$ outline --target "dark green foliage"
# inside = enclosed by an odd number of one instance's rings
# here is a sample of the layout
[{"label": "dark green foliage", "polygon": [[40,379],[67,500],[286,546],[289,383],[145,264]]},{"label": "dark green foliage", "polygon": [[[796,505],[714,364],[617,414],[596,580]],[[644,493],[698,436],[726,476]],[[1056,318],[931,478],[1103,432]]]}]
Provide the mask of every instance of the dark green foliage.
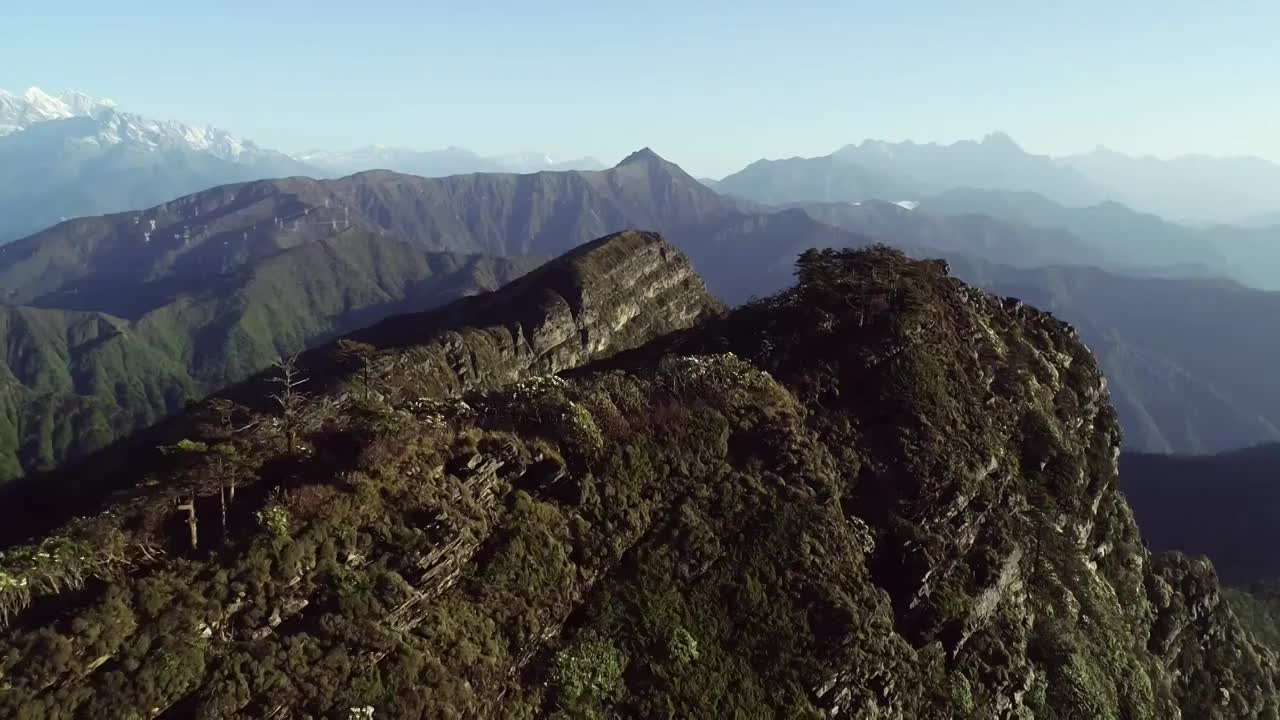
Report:
[{"label": "dark green foliage", "polygon": [[585,637],[558,652],[553,659],[549,676],[560,706],[571,717],[598,717],[602,715],[601,708],[619,700],[623,694],[623,672],[626,666],[626,657],[607,641],[589,637]]}]

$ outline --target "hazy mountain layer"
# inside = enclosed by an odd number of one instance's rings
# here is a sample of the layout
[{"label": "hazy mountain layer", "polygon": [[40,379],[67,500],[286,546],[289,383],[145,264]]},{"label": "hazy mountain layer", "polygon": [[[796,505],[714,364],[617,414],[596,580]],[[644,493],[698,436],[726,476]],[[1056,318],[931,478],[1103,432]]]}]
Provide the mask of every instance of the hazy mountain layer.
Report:
[{"label": "hazy mountain layer", "polygon": [[[1129,274],[1179,276],[1228,276],[1253,287],[1280,291],[1280,227],[1244,228],[1217,226],[1198,228],[1171,223],[1156,216],[1135,211],[1116,203],[1080,208],[1063,207],[1031,193],[1013,193],[964,189],[922,199],[918,207],[921,211],[952,215],[980,214],[1010,222],[1039,228],[1064,230],[1102,252],[1101,260],[1094,263]],[[1089,258],[1079,258],[1075,262],[1086,262]]]},{"label": "hazy mountain layer", "polygon": [[1103,245],[1087,242],[1066,229],[1049,225],[1033,224],[1015,216],[1005,217],[977,212],[928,212],[916,204],[912,207],[875,200],[856,203],[803,203],[795,205],[823,223],[904,246],[931,248],[946,255],[961,255],[986,259],[1017,267],[1034,267],[1059,264],[1090,265],[1105,264],[1108,253]]},{"label": "hazy mountain layer", "polygon": [[875,199],[887,201],[911,200],[961,187],[1035,192],[1069,205],[1086,205],[1101,202],[1109,197],[1107,188],[1094,184],[1074,169],[1062,165],[1047,157],[1026,153],[1008,136],[997,132],[979,142],[963,141],[948,145],[885,142],[870,140],[843,148],[828,156],[757,162],[719,182],[717,190],[765,203],[860,201]]},{"label": "hazy mountain layer", "polygon": [[785,271],[792,256],[809,246],[863,244],[869,236],[1017,265],[1097,253],[1087,245],[1061,232],[1032,230],[977,218],[951,221],[912,214],[900,207],[805,206],[803,212],[758,206],[723,197],[648,150],[642,150],[608,171],[544,173],[534,175],[480,174],[431,179],[378,171],[330,181],[294,178],[220,187],[143,211],[73,221],[0,249],[0,286],[8,290],[7,302],[97,309],[133,316],[153,301],[131,289],[164,278],[186,284],[280,249],[300,245],[349,226],[398,237],[432,250],[497,255],[555,255],[606,233],[637,228],[661,231],[684,249],[707,275],[714,291],[727,301],[738,302],[770,288],[750,283],[759,270],[749,258],[767,257]]},{"label": "hazy mountain layer", "polygon": [[[918,255],[951,257],[960,276],[1054,309],[1079,327],[1107,371],[1130,449],[1210,453],[1280,439],[1280,384],[1269,380],[1280,345],[1271,322],[1276,298],[1220,281],[1157,282],[1066,266],[1038,272],[1018,272],[1009,267],[1101,261],[1106,245],[1085,242],[1077,232],[1102,227],[1094,236],[1129,243],[1127,228],[1171,233],[1166,246],[1197,247],[1185,229],[1115,207],[1068,209],[1033,195],[958,191],[924,201],[914,210],[883,202],[810,204],[780,209],[722,197],[649,151],[641,151],[609,171],[458,176],[436,180],[376,171],[329,182],[294,178],[220,187],[147,210],[73,221],[0,249],[0,283],[12,304],[99,312],[134,321],[188,292],[218,293],[224,276],[283,249],[302,247],[350,227],[372,235],[402,238],[425,250],[498,255],[553,255],[609,232],[633,227],[661,229],[687,254],[717,296],[733,304],[774,292],[789,284],[792,258],[809,247],[860,247],[873,240],[886,241]],[[1187,266],[1146,268],[1152,274],[1189,274]],[[1160,242],[1147,238],[1145,247],[1161,257]],[[1226,309],[1204,317],[1204,308]]]},{"label": "hazy mountain layer", "polygon": [[370,170],[381,169],[427,177],[443,177],[453,175],[477,173],[531,173],[547,171],[582,170],[602,170],[606,167],[594,158],[587,157],[567,160],[557,160],[541,153],[519,153],[486,157],[462,148],[451,147],[440,150],[425,151],[379,146],[371,146],[344,152],[312,151],[298,155],[299,159],[322,170],[329,176],[342,176]]},{"label": "hazy mountain layer", "polygon": [[1131,156],[1099,147],[1093,152],[1063,157],[1059,162],[1080,172],[1090,180],[1113,190],[1112,198],[1127,205],[1177,221],[1230,224],[1245,223],[1263,214],[1280,212],[1280,165],[1255,157],[1212,157],[1201,155],[1186,155],[1169,159]]}]

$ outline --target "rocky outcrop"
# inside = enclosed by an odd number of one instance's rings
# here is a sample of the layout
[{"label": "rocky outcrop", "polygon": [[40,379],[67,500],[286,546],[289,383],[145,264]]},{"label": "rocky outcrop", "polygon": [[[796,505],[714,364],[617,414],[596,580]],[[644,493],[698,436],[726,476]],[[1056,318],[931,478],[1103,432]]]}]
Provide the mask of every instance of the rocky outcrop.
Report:
[{"label": "rocky outcrop", "polygon": [[421,380],[443,392],[459,391],[482,385],[501,385],[531,374],[552,374],[624,351],[723,312],[723,306],[709,295],[701,278],[694,272],[686,257],[656,234],[629,230],[588,243],[497,292],[434,313],[393,318],[350,337],[378,349],[411,349],[407,355],[388,359],[389,364],[411,362],[431,369],[432,376]]}]

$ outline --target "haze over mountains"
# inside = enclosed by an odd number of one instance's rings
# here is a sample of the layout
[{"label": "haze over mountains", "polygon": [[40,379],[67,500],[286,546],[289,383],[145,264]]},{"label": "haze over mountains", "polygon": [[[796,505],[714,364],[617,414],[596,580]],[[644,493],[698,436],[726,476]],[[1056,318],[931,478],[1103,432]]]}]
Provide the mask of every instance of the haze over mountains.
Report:
[{"label": "haze over mountains", "polygon": [[1100,147],[1091,152],[1063,157],[1059,162],[1080,172],[1092,180],[1110,189],[1110,199],[1176,221],[1227,224],[1259,224],[1265,222],[1265,213],[1276,219],[1276,200],[1280,187],[1280,165],[1257,157],[1213,157],[1202,155],[1185,155],[1167,159],[1131,156]]},{"label": "haze over mountains", "polygon": [[718,190],[765,203],[859,201],[871,199],[910,200],[960,189],[1033,193],[1064,206],[1087,206],[1116,202],[1181,223],[1260,225],[1276,217],[1280,182],[1280,165],[1255,157],[1228,158],[1184,156],[1167,160],[1150,157],[1136,158],[1100,148],[1090,153],[1057,158],[1025,152],[1009,135],[996,132],[979,141],[961,141],[950,144],[866,140],[821,157],[760,160],[714,183]]},{"label": "haze over mountains", "polygon": [[[717,296],[733,305],[788,285],[792,258],[810,246],[854,247],[881,240],[920,256],[945,256],[961,278],[1053,311],[1077,326],[1107,372],[1129,450],[1211,453],[1280,440],[1280,385],[1268,370],[1280,355],[1280,340],[1269,326],[1280,305],[1270,290],[1280,289],[1280,231],[1259,214],[1256,227],[1183,225],[1113,200],[1120,178],[1136,205],[1160,196],[1154,177],[1180,188],[1178,173],[1221,180],[1196,186],[1204,216],[1222,194],[1263,208],[1272,166],[1258,159],[1127,160],[1108,150],[1059,160],[1027,153],[1005,134],[949,145],[863,141],[822,158],[760,161],[718,182],[699,181],[646,147],[605,171],[591,158],[560,163],[536,153],[486,157],[458,148],[424,152],[371,146],[360,150],[284,156],[219,131],[148,120],[81,94],[48,95],[35,90],[0,97],[0,152],[26,147],[28,165],[8,165],[23,211],[2,216],[11,221],[40,206],[29,193],[94,207],[103,204],[42,180],[41,163],[67,171],[67,182],[116,193],[108,202],[131,211],[73,220],[0,248],[0,295],[11,340],[6,373],[11,379],[3,438],[5,476],[11,478],[82,454],[268,364],[273,358],[385,316],[498,286],[543,261],[610,232],[639,227],[661,232],[685,251]],[[327,180],[291,177],[220,186],[229,167],[231,180],[246,174],[344,176]],[[411,170],[413,174],[366,170],[374,165]],[[174,199],[185,183],[202,191]],[[151,207],[135,199],[159,195]],[[1241,183],[1265,190],[1238,192]]]},{"label": "haze over mountains", "polygon": [[[949,145],[863,141],[823,157],[757,162],[720,181],[699,180],[646,146],[607,169],[594,160],[377,147],[287,156],[216,130],[149,120],[84,95],[0,94],[0,221],[41,227],[0,247],[0,498],[24,511],[0,527],[0,710],[37,718],[149,707],[148,717],[331,716],[363,702],[391,715],[538,716],[554,706],[575,717],[748,715],[764,706],[794,716],[972,717],[991,707],[1011,717],[1274,717],[1280,710],[1280,618],[1263,595],[1222,597],[1211,564],[1145,548],[1209,553],[1233,584],[1277,579],[1277,567],[1256,548],[1271,541],[1280,426],[1280,228],[1268,227],[1275,167],[1256,159],[1135,160],[1104,151],[1058,159],[1028,153],[1003,133]],[[574,663],[613,668],[615,689],[596,697],[567,678]],[[97,208],[56,223],[47,218],[70,207]]]},{"label": "haze over mountains", "polygon": [[[1107,264],[1105,248],[1127,240],[1122,230],[1105,236],[1086,223],[1066,222],[1085,210],[1063,208],[1031,195],[1032,203],[994,203],[1025,196],[957,192],[921,202],[914,211],[895,203],[803,203],[777,209],[721,196],[646,148],[606,171],[474,174],[431,179],[376,170],[334,180],[292,178],[219,187],[141,211],[73,220],[0,249],[0,301],[12,308],[10,374],[17,382],[4,441],[9,478],[75,457],[268,364],[277,356],[388,315],[499,285],[540,261],[608,233],[640,226],[660,231],[686,251],[715,294],[731,304],[774,291],[790,283],[791,259],[808,247],[852,247],[882,240],[921,256],[948,256],[960,277],[1052,310],[1078,326],[1106,369],[1130,448],[1152,451],[1211,452],[1280,439],[1280,385],[1265,368],[1280,350],[1268,328],[1280,298],[1218,280],[1144,280],[1082,266]],[[31,358],[57,359],[57,373],[36,373]],[[1196,308],[1216,309],[1198,322]],[[1088,243],[1072,229],[1101,241]]]},{"label": "haze over mountains", "polygon": [[979,141],[962,141],[950,145],[882,142],[871,140],[845,147],[825,157],[759,161],[718,182],[721,191],[772,204],[807,201],[909,200],[959,187],[1021,190],[1039,193],[1075,206],[1104,201],[1107,192],[1074,170],[1055,163],[1051,158],[1024,153],[1009,136],[996,132]]},{"label": "haze over mountains", "polygon": [[602,170],[606,167],[598,160],[588,157],[565,160],[556,160],[547,155],[531,152],[485,157],[466,149],[454,147],[426,151],[380,146],[369,146],[348,151],[334,151],[318,150],[301,153],[297,158],[335,177],[375,169],[384,169],[409,174],[431,177],[476,173],[528,173],[563,170]]}]

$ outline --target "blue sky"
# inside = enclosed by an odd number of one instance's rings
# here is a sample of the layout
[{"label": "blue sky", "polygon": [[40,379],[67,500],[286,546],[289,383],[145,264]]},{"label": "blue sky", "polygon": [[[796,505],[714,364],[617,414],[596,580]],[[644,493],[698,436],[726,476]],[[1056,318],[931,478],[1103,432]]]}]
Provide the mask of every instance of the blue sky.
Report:
[{"label": "blue sky", "polygon": [[213,124],[277,149],[346,148],[375,143],[427,149],[457,144],[486,154],[535,148],[560,156],[594,155],[609,163],[645,144],[697,174],[721,176],[756,158],[819,155],[864,138],[947,142],[1002,129],[1032,151],[1056,154],[1087,150],[1099,144],[1134,153],[1256,154],[1280,161],[1279,2],[1243,0],[1222,3],[1136,0],[1058,3],[1018,2],[694,2],[640,1],[428,2],[404,0],[162,2],[62,0],[5,7],[0,25],[0,87],[16,92],[34,84],[51,91],[71,88],[116,99],[125,109],[163,118]]}]

